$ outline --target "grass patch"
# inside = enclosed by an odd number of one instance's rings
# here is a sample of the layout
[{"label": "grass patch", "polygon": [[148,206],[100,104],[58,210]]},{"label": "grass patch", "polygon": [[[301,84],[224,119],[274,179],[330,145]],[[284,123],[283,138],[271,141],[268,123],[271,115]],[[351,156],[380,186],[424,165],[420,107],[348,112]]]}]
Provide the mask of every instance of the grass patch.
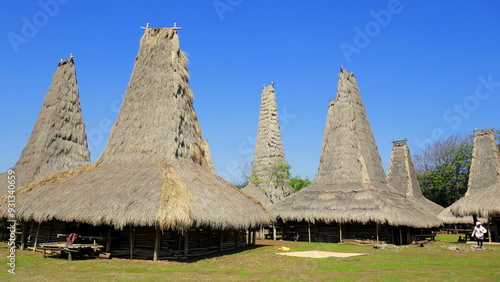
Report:
[{"label": "grass patch", "polygon": [[[412,245],[390,249],[375,249],[370,246],[362,246],[318,243],[261,241],[258,247],[245,249],[235,253],[180,262],[174,261],[152,261],[119,259],[103,260],[83,260],[69,261],[62,259],[50,258],[42,259],[41,254],[28,251],[17,251],[16,256],[16,276],[7,272],[7,244],[0,243],[0,254],[4,263],[0,267],[0,280],[19,281],[33,280],[44,281],[72,281],[76,280],[93,281],[211,280],[220,281],[262,280],[271,281],[311,281],[326,280],[353,281],[464,281],[471,280],[498,281],[500,277],[500,245],[485,245],[486,250],[472,251],[470,245],[453,243],[457,241],[459,235],[437,235],[438,241],[420,247]],[[286,246],[295,251],[313,250],[358,253],[367,253],[370,255],[348,258],[332,258],[320,259],[289,257],[276,255],[279,246]],[[459,246],[459,251],[448,250],[449,245]]]}]

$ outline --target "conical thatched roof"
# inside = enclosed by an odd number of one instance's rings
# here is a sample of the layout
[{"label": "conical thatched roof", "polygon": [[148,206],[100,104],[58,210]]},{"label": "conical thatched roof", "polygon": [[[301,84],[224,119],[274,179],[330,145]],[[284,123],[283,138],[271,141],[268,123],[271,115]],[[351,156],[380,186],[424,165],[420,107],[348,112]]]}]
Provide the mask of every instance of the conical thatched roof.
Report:
[{"label": "conical thatched roof", "polygon": [[250,195],[267,207],[289,195],[292,192],[290,187],[274,183],[270,176],[272,172],[277,166],[286,164],[277,111],[277,106],[275,92],[273,83],[263,88],[261,99],[258,127],[252,170],[249,184],[241,190]]},{"label": "conical thatched roof", "polygon": [[487,129],[483,130],[476,130],[474,137],[474,145],[470,171],[469,176],[468,189],[464,197],[459,200],[449,207],[452,213],[459,216],[472,215],[487,217],[500,214],[500,153],[497,145],[495,141],[495,135],[493,129]]},{"label": "conical thatched roof", "polygon": [[422,210],[415,202],[403,195],[387,184],[386,177],[382,167],[381,161],[354,75],[341,68],[336,100],[330,102],[328,113],[318,174],[313,184],[275,204],[271,208],[273,213],[284,220],[300,221],[305,220],[311,222],[318,221],[345,223],[370,223],[388,224],[394,226],[428,227],[439,226],[441,222],[426,210]]},{"label": "conical thatched roof", "polygon": [[412,161],[411,156],[406,140],[394,141],[393,145],[388,175],[387,180],[390,185],[401,193],[414,200],[418,204],[425,208],[429,209],[434,215],[439,215],[445,208],[425,198],[422,193],[417,177],[415,169]]},{"label": "conical thatched roof", "polygon": [[19,219],[41,221],[50,220],[75,221],[97,225],[106,224],[121,228],[127,225],[142,226],[157,226],[161,228],[183,231],[190,227],[211,227],[215,229],[250,228],[270,223],[271,217],[262,206],[211,171],[201,136],[201,132],[193,106],[193,96],[188,83],[187,59],[180,48],[176,28],[146,28],[141,40],[132,75],[118,116],[106,147],[100,159],[94,164],[57,174],[24,187],[17,195],[17,215]]},{"label": "conical thatched roof", "polygon": [[[16,173],[16,186],[21,187],[29,183],[58,172],[83,166],[90,163],[90,156],[80,104],[79,94],[73,57],[59,63],[50,87],[46,95],[34,127],[26,145],[13,169]],[[5,173],[0,176],[1,181],[6,177]]]}]

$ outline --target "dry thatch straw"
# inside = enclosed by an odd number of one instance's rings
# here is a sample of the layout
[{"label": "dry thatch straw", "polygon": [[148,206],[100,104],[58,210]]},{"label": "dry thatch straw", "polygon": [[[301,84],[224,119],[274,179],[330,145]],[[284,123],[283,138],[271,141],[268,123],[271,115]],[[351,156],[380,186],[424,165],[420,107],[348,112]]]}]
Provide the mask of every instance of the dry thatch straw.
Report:
[{"label": "dry thatch straw", "polygon": [[[264,87],[261,96],[260,110],[257,136],[251,175],[250,176],[251,182],[241,190],[259,201],[266,207],[267,207],[280,200],[292,193],[291,188],[285,185],[273,183],[270,177],[271,172],[278,166],[286,164],[277,111],[277,106],[275,93],[274,83]],[[258,180],[258,183],[253,183],[252,180]]]},{"label": "dry thatch straw", "polygon": [[494,131],[491,129],[476,130],[474,137],[474,145],[468,184],[468,189],[464,197],[459,200],[449,207],[452,213],[459,216],[470,215],[474,215],[486,217],[500,215],[500,209],[499,200],[500,196],[500,153],[496,144]]},{"label": "dry thatch straw", "polygon": [[437,217],[424,210],[412,199],[406,197],[387,184],[381,161],[354,75],[341,68],[336,100],[330,102],[328,113],[318,174],[313,184],[273,205],[270,209],[274,215],[286,221],[324,221],[328,223],[371,223],[386,224],[394,226],[429,227],[442,225]]},{"label": "dry thatch straw", "polygon": [[213,172],[215,171],[215,167],[213,161],[210,149],[208,140],[203,140],[203,144],[202,142],[203,147],[204,148],[202,148],[205,153],[205,162],[208,166],[211,171]]},{"label": "dry thatch straw", "polygon": [[[90,163],[90,158],[84,124],[81,111],[76,74],[73,57],[59,63],[50,87],[46,95],[34,127],[26,145],[13,169],[16,173],[16,187],[21,187],[29,183],[54,173],[79,167]],[[1,174],[0,179],[4,184],[6,174]]]},{"label": "dry thatch straw", "polygon": [[432,214],[437,215],[441,213],[444,209],[443,207],[425,198],[423,195],[418,181],[416,172],[412,161],[411,156],[406,140],[394,141],[391,156],[389,170],[387,178],[388,183],[399,192],[414,200],[416,203],[429,210]]},{"label": "dry thatch straw", "polygon": [[[140,226],[157,226],[162,228],[183,231],[190,227],[211,227],[217,229],[247,229],[270,223],[272,218],[261,205],[215,174],[210,167],[207,149],[203,144],[202,135],[192,103],[193,96],[188,83],[187,59],[180,48],[176,30],[169,28],[148,28],[143,35],[133,71],[122,106],[103,154],[95,164],[53,175],[21,189],[17,194],[17,217],[21,220],[33,220],[38,222],[50,220],[75,221],[96,225],[107,224],[120,229],[127,225]],[[2,203],[0,210],[5,217],[6,207]]]}]

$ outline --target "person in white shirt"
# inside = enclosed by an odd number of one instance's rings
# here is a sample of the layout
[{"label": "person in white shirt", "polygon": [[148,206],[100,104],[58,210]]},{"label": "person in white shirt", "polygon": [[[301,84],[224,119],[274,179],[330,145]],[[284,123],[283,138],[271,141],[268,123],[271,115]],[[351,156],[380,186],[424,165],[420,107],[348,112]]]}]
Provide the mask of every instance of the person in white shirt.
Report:
[{"label": "person in white shirt", "polygon": [[481,224],[482,223],[478,221],[477,223],[476,221],[476,225],[473,230],[471,236],[476,238],[477,242],[479,248],[482,249],[483,247],[484,234],[488,232],[487,231]]}]

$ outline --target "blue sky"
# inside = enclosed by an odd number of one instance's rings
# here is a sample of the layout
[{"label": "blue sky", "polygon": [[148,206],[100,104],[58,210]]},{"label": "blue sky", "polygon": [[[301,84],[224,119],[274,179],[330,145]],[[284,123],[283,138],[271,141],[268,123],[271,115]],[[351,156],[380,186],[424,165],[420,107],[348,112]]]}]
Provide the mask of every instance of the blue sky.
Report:
[{"label": "blue sky", "polygon": [[356,76],[384,167],[387,172],[393,140],[408,139],[410,149],[414,154],[434,140],[457,133],[471,133],[476,128],[499,128],[500,82],[500,2],[496,1],[288,1],[238,0],[180,1],[105,1],[42,0],[38,1],[5,1],[0,12],[0,73],[0,171],[5,171],[14,166],[30,134],[59,61],[74,53],[82,108],[93,161],[98,159],[107,142],[110,123],[114,122],[129,80],[143,31],[140,27],[150,23],[150,27],[170,27],[175,22],[184,29],[179,31],[182,49],[189,54],[191,79],[190,83],[195,99],[194,105],[205,139],[209,140],[217,173],[236,185],[241,182],[241,171],[252,158],[257,126],[262,86],[274,81],[285,153],[293,174],[313,179],[317,172],[329,99],[335,98],[339,67],[343,65]]}]

